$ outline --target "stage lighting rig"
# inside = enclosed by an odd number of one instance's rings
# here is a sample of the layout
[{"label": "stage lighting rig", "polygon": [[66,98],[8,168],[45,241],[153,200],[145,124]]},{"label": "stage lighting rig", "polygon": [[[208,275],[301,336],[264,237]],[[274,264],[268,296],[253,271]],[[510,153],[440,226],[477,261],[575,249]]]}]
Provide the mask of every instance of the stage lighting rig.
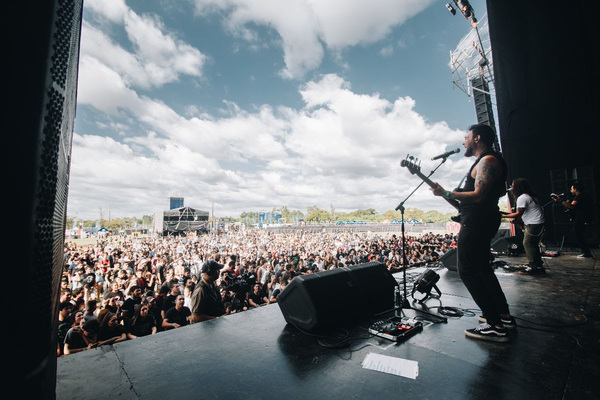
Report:
[{"label": "stage lighting rig", "polygon": [[[468,0],[453,0],[454,5],[459,9],[464,17],[471,22],[472,27],[476,27],[478,25],[478,21],[475,15],[473,8]],[[446,8],[453,14],[451,15],[456,15],[456,10],[450,3],[446,3]]]}]

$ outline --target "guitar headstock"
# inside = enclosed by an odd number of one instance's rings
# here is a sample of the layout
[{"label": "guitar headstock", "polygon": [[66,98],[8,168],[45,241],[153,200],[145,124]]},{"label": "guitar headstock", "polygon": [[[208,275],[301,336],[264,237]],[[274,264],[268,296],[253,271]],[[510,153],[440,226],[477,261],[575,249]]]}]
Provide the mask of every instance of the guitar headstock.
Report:
[{"label": "guitar headstock", "polygon": [[420,172],[421,167],[420,166],[420,160],[419,160],[412,156],[408,155],[407,155],[406,159],[402,160],[401,162],[401,166],[406,168],[413,174]]}]

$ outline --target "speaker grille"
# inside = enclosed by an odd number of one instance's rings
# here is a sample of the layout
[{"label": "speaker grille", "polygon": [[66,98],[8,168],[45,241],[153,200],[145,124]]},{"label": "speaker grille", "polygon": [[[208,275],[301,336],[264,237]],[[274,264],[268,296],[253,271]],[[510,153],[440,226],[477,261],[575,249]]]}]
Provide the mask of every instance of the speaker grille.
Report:
[{"label": "speaker grille", "polygon": [[392,309],[394,304],[394,289],[396,282],[387,269],[384,264],[375,262],[299,276],[293,279],[278,298],[278,304],[287,322],[305,331],[311,332],[322,331],[338,326],[343,326],[374,314]]},{"label": "speaker grille", "polygon": [[[47,23],[38,25],[22,46],[33,45],[46,46],[47,56],[36,59],[36,64],[27,71],[41,81],[36,93],[22,93],[23,107],[37,123],[29,125],[35,128],[23,131],[23,136],[29,138],[32,145],[25,149],[34,163],[20,173],[30,189],[29,193],[33,198],[26,218],[31,224],[28,236],[20,239],[30,243],[31,254],[24,268],[27,272],[27,293],[24,312],[28,328],[20,334],[19,342],[25,344],[22,357],[25,391],[35,398],[53,396],[56,376],[56,336],[60,281],[64,265],[64,256],[63,252],[73,127],[75,117],[80,33],[82,10],[82,0],[59,0],[38,11],[38,21]],[[23,75],[22,80],[35,78]]]}]

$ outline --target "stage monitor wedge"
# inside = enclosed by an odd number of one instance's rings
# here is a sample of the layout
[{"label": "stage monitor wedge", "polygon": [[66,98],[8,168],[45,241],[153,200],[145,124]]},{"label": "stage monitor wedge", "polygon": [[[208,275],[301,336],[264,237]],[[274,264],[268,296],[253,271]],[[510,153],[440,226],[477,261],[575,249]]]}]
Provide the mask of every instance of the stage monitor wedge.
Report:
[{"label": "stage monitor wedge", "polygon": [[397,283],[384,264],[377,262],[367,263],[309,274],[295,277],[278,297],[278,304],[286,321],[301,330],[309,333],[322,332],[339,327],[344,327],[376,314],[393,309],[394,305],[394,289]]}]

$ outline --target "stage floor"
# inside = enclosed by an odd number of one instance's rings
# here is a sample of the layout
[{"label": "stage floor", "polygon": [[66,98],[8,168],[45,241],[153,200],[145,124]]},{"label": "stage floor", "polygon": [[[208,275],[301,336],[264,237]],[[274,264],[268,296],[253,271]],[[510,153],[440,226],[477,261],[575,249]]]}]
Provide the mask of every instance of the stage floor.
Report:
[{"label": "stage floor", "polygon": [[[481,399],[600,399],[600,291],[599,252],[595,249],[595,259],[577,259],[573,252],[546,259],[547,274],[542,276],[523,276],[505,267],[522,263],[523,257],[498,257],[496,272],[518,324],[510,343],[489,343],[466,338],[463,330],[477,325],[477,309],[455,271],[439,268],[441,297],[428,299],[421,307],[437,314],[442,306],[451,311],[462,310],[463,316],[449,316],[446,323],[426,323],[422,331],[400,343],[369,335],[367,328],[377,319],[393,316],[393,312],[367,321],[360,321],[337,334],[347,333],[352,340],[346,348],[332,348],[335,339],[320,340],[287,325],[279,308],[275,304],[168,332],[58,358],[56,399],[239,399]],[[363,360],[371,353],[418,362],[418,376],[414,379],[363,368]],[[424,269],[417,268],[407,271],[407,282],[413,281]],[[423,313],[409,309],[401,311],[408,316],[429,317]]]}]

